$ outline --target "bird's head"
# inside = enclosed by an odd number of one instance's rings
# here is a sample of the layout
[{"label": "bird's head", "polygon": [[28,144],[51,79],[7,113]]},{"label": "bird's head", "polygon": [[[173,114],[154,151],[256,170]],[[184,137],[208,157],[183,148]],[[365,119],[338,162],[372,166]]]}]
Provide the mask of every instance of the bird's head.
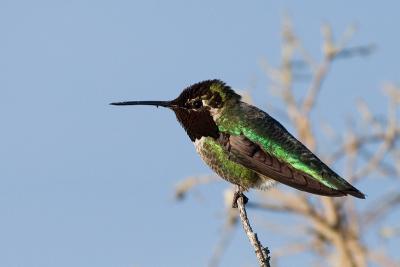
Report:
[{"label": "bird's head", "polygon": [[133,101],[110,103],[113,105],[149,105],[166,107],[174,111],[178,120],[186,131],[192,141],[199,139],[204,136],[210,136],[216,138],[220,135],[215,120],[223,109],[229,105],[235,104],[240,100],[240,96],[237,94],[228,86],[224,82],[214,79],[216,80],[208,80],[197,83],[185,88],[182,92],[176,99],[169,101]]}]

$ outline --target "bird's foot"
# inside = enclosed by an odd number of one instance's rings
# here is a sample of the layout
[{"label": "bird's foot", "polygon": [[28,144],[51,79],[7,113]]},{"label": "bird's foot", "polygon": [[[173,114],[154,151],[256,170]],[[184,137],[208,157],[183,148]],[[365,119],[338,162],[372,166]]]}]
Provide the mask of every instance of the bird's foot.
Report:
[{"label": "bird's foot", "polygon": [[238,208],[238,206],[237,202],[239,198],[243,198],[243,201],[245,205],[248,203],[248,198],[244,195],[242,191],[235,191],[235,192],[233,197],[232,208]]}]

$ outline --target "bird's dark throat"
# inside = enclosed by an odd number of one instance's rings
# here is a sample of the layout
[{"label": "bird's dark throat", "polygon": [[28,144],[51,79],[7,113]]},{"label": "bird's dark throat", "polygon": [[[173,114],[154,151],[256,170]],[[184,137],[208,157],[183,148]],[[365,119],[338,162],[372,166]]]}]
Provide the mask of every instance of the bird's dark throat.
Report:
[{"label": "bird's dark throat", "polygon": [[183,127],[186,131],[190,138],[193,142],[197,139],[201,139],[203,137],[208,137],[219,138],[219,132],[218,128],[213,119],[209,111],[204,108],[199,110],[195,110],[178,108],[171,108],[175,113],[178,120]]}]

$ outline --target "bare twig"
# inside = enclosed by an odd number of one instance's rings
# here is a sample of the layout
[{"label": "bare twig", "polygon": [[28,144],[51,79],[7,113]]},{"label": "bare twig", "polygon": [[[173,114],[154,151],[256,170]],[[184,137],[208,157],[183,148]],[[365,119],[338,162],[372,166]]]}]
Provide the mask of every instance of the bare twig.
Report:
[{"label": "bare twig", "polygon": [[253,230],[248,219],[247,214],[245,207],[243,196],[242,195],[237,198],[237,206],[238,204],[239,213],[243,228],[249,240],[255,251],[256,256],[259,262],[260,267],[270,267],[270,259],[268,247],[264,248],[261,243],[258,239],[257,235]]},{"label": "bare twig", "polygon": [[176,186],[175,193],[175,199],[180,200],[184,199],[188,191],[189,191],[195,187],[202,184],[206,184],[210,183],[214,181],[220,181],[217,179],[219,178],[214,175],[210,175],[206,176],[194,177],[189,177],[182,181]]},{"label": "bare twig", "polygon": [[310,112],[314,105],[319,92],[321,88],[323,82],[328,72],[332,59],[332,58],[327,56],[324,62],[319,66],[314,75],[314,78],[308,92],[304,101],[303,100],[303,105],[302,109],[305,114],[307,114]]}]

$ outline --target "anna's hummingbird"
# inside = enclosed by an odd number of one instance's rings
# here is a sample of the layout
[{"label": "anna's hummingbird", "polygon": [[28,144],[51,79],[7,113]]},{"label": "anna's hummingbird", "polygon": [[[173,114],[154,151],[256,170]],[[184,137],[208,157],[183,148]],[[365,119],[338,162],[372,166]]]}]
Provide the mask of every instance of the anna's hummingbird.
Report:
[{"label": "anna's hummingbird", "polygon": [[[342,196],[349,194],[358,198],[365,198],[365,195],[333,171],[306,147],[285,129],[280,123],[265,112],[253,106],[241,101],[241,97],[222,81],[218,80],[207,80],[189,86],[175,99],[171,101],[135,101],[111,103],[113,105],[149,105],[166,107],[172,110],[194,144],[201,157],[219,176],[241,188],[238,194],[251,188],[266,189],[277,181],[303,191],[331,197]],[[236,203],[237,194],[233,202]]]}]

